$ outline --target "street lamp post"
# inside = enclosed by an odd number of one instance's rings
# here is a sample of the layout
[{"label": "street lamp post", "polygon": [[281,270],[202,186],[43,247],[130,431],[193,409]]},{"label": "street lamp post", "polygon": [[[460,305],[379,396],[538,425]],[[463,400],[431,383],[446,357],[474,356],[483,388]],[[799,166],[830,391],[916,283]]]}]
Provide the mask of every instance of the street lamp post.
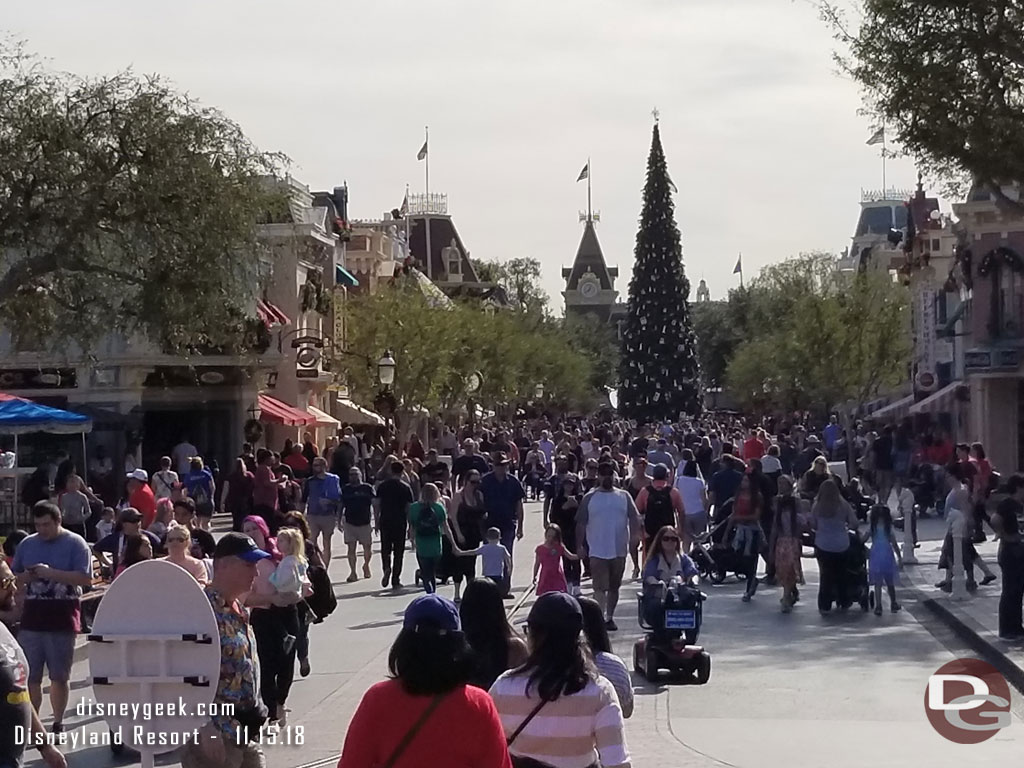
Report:
[{"label": "street lamp post", "polygon": [[385,421],[385,427],[390,436],[394,414],[397,404],[391,388],[395,381],[397,364],[391,351],[387,349],[377,363],[378,380],[381,386],[381,390],[376,397],[374,405],[378,412],[384,413]]},{"label": "street lamp post", "polygon": [[480,373],[472,371],[466,379],[467,405],[469,419],[469,423],[471,434],[475,429],[475,405],[473,396],[478,392],[482,384],[482,377]]}]

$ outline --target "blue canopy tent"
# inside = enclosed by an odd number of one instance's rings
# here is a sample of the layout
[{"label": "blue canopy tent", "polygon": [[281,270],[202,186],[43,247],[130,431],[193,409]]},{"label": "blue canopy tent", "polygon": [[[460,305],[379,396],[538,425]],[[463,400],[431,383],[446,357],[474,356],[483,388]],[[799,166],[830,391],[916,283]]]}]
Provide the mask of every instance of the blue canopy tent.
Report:
[{"label": "blue canopy tent", "polygon": [[[85,435],[92,430],[92,421],[88,416],[47,406],[8,394],[0,392],[0,435],[14,435],[14,443],[15,465],[17,465],[18,443],[18,436],[23,434],[41,432],[53,434],[82,434],[83,473],[87,472]],[[14,498],[18,499],[17,472],[14,476]]]},{"label": "blue canopy tent", "polygon": [[0,393],[0,434],[17,435],[35,432],[42,432],[54,434],[84,434],[90,432],[93,424],[88,416],[47,406],[5,393]]}]

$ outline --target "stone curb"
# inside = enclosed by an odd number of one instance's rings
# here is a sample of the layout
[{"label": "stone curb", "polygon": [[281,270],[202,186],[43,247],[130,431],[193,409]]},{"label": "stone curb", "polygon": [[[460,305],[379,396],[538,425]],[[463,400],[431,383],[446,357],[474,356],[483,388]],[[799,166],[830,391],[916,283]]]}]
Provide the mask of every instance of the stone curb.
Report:
[{"label": "stone curb", "polygon": [[924,598],[921,603],[945,624],[963,641],[1002,674],[1006,680],[1022,694],[1024,694],[1024,669],[985,636],[990,634],[987,630],[974,628],[971,618],[960,616],[941,601],[934,598]]}]

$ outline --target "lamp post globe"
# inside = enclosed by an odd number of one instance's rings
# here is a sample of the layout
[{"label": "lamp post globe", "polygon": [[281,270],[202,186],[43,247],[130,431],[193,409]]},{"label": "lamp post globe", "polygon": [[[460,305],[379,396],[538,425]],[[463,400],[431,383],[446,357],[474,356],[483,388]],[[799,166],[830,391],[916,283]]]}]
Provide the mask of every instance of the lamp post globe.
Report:
[{"label": "lamp post globe", "polygon": [[535,388],[535,399],[539,400],[543,399],[545,390],[543,383],[538,383]]},{"label": "lamp post globe", "polygon": [[386,388],[390,387],[395,382],[396,366],[396,362],[390,350],[387,350],[378,362],[377,366],[378,370],[378,376],[380,384]]}]

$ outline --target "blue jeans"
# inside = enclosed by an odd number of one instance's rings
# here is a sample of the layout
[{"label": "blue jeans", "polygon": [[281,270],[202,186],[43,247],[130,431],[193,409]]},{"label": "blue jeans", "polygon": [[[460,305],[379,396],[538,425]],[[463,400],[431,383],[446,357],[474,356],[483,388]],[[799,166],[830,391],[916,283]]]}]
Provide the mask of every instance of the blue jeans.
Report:
[{"label": "blue jeans", "polygon": [[430,594],[436,592],[436,567],[440,558],[434,557],[428,557],[417,555],[417,559],[420,572],[420,577],[425,593]]}]

